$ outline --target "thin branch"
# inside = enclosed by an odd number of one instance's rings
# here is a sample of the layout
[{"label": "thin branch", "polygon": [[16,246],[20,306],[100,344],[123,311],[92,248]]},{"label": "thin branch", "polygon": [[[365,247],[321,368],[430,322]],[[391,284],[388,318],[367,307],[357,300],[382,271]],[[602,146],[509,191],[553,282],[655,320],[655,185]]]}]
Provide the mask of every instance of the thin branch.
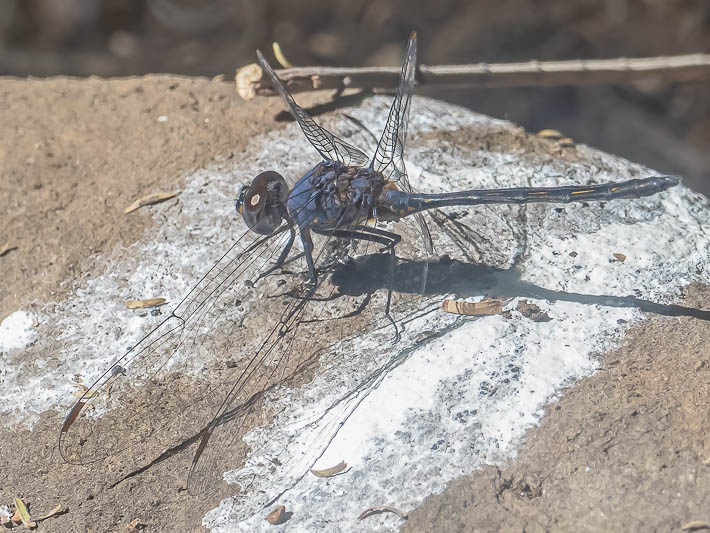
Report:
[{"label": "thin branch", "polygon": [[[622,58],[597,60],[535,61],[516,63],[427,66],[422,64],[418,69],[417,80],[419,86],[443,88],[480,88],[503,87],[616,84],[650,80],[664,82],[672,82],[710,79],[710,54],[697,54],[643,58]],[[361,89],[393,89],[397,84],[401,67],[332,68],[328,67],[297,67],[276,71],[292,93],[303,91],[352,88]],[[262,73],[259,65],[251,64],[236,70],[237,93],[244,99],[250,99],[257,95],[270,95],[274,93],[268,80]]]}]

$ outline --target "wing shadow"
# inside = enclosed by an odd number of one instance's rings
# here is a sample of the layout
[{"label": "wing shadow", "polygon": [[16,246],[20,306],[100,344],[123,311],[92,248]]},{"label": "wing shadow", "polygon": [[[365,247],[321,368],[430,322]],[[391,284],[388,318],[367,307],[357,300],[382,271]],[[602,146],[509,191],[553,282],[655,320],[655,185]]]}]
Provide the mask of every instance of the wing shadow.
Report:
[{"label": "wing shadow", "polygon": [[[429,296],[455,294],[463,298],[484,295],[502,298],[524,297],[611,307],[631,307],[646,312],[664,316],[686,316],[710,321],[710,311],[673,304],[660,304],[632,296],[592,295],[552,290],[521,280],[520,272],[516,268],[502,269],[474,263],[468,263],[443,256],[438,261],[430,262],[400,259],[396,266],[392,289],[396,292]],[[366,301],[357,312],[361,312],[369,305],[369,297],[378,290],[386,288],[389,280],[387,267],[388,255],[375,253],[359,257],[346,264],[341,264],[333,271],[330,280],[339,292],[330,299],[336,299],[341,296],[365,297]],[[381,368],[371,374],[353,390],[333,403],[328,410],[365,391],[365,395],[358,400],[358,406],[384,376],[403,363],[417,345],[386,359]],[[319,360],[314,354],[281,380],[266,389],[255,394],[245,402],[235,406],[218,419],[218,426],[241,416],[263,399],[265,393],[308,371]],[[178,444],[166,450],[141,467],[135,468],[108,486],[111,488],[150,469],[154,466],[182,452],[200,440],[204,429],[185,438]],[[420,282],[416,281],[423,271],[427,271],[427,280],[423,290]],[[271,499],[265,507],[271,506],[288,488]],[[345,421],[330,437],[332,442]],[[439,331],[433,338],[443,335],[447,331]]]},{"label": "wing shadow", "polygon": [[[303,108],[311,117],[315,117],[338,110],[345,108],[360,106],[363,101],[374,94],[373,91],[363,90],[356,93],[336,96],[330,101],[307,108]],[[295,120],[288,111],[284,110],[276,114],[275,119],[278,122],[294,122]]]}]

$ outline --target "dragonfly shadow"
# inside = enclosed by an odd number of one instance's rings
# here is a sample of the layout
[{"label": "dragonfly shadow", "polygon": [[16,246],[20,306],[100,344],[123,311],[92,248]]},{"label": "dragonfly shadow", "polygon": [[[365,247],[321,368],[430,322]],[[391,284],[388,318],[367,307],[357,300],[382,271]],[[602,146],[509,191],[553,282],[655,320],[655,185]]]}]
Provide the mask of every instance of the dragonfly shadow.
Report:
[{"label": "dragonfly shadow", "polygon": [[[395,268],[392,286],[393,291],[402,293],[421,294],[428,296],[451,294],[464,298],[484,295],[501,298],[524,297],[611,307],[629,307],[664,316],[687,316],[710,321],[710,311],[673,304],[660,304],[632,296],[592,295],[548,289],[522,280],[519,271],[514,268],[504,269],[460,261],[444,256],[437,261],[429,262],[400,259]],[[338,289],[340,295],[353,296],[370,295],[379,289],[386,288],[389,280],[388,269],[388,257],[383,254],[372,254],[356,258],[348,264],[340,267],[333,273],[331,281]],[[423,291],[419,280],[426,271],[426,283]]]},{"label": "dragonfly shadow", "polygon": [[[317,104],[309,108],[304,108],[311,117],[318,116],[344,108],[351,107],[357,107],[362,103],[364,99],[373,95],[372,91],[366,90],[351,94],[337,96],[330,101],[322,104]],[[284,110],[278,113],[275,117],[276,122],[294,122],[295,120],[288,111]]]},{"label": "dragonfly shadow", "polygon": [[[710,311],[672,304],[668,305],[655,303],[632,296],[591,295],[546,289],[522,280],[519,272],[516,268],[503,269],[455,260],[445,256],[433,262],[399,259],[392,280],[392,290],[401,293],[434,297],[453,293],[463,298],[484,295],[502,298],[524,297],[614,307],[631,307],[647,312],[665,316],[687,316],[710,321]],[[346,264],[342,264],[335,268],[329,281],[339,290],[331,299],[341,296],[364,297],[367,303],[372,294],[387,287],[390,280],[389,270],[389,256],[385,254],[372,254],[358,257]],[[286,385],[311,371],[319,360],[315,352],[289,372],[227,411],[214,421],[214,427],[240,420],[263,402],[266,394],[280,386]],[[405,361],[413,348],[409,348],[386,359],[382,366],[374,371],[359,383],[357,387],[332,403],[328,410],[334,409],[343,402],[356,397],[358,406],[386,375]],[[180,442],[164,451],[142,466],[135,468],[107,487],[113,488],[121,483],[142,473],[184,451],[200,441],[206,428],[201,428],[190,435],[184,436]],[[269,506],[305,476],[305,471],[290,487],[283,490],[264,507]],[[422,274],[426,272],[426,283],[422,289]],[[205,495],[213,494],[214,487],[205,491]],[[337,434],[337,429],[328,441],[333,440]],[[447,331],[439,331],[434,337],[442,335]],[[366,302],[359,311],[365,310]]]}]

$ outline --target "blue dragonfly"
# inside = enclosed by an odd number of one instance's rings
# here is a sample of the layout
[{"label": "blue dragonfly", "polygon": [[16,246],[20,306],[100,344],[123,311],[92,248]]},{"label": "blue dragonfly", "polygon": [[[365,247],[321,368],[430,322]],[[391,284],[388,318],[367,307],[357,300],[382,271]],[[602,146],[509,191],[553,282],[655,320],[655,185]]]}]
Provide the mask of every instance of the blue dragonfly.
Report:
[{"label": "blue dragonfly", "polygon": [[[318,252],[313,237],[319,235],[328,243],[355,241],[380,245],[387,256],[389,286],[384,311],[398,339],[399,331],[390,309],[396,250],[403,237],[381,225],[412,217],[426,252],[432,252],[432,240],[423,213],[432,209],[493,204],[562,203],[633,199],[657,194],[679,183],[677,176],[659,176],[595,185],[468,190],[431,194],[413,192],[404,162],[409,112],[416,75],[417,38],[414,32],[409,39],[397,93],[372,156],[318,125],[296,101],[258,50],[258,61],[305,135],[322,160],[294,183],[272,169],[259,174],[239,192],[235,207],[248,228],[175,308],[170,315],[119,358],[74,402],[59,431],[59,451],[66,462],[83,465],[133,450],[154,442],[161,442],[169,455],[196,444],[188,478],[188,490],[200,494],[222,480],[222,473],[238,465],[246,455],[242,437],[248,428],[265,420],[264,398],[286,375],[295,376],[313,350],[307,310],[317,301],[317,290],[346,252],[344,247],[326,262],[324,244]],[[237,333],[217,335],[218,329],[231,327],[225,317],[254,286],[289,263],[297,238],[300,242],[307,269],[307,281],[296,294],[274,296],[281,302],[262,339],[245,338]],[[192,382],[185,376],[205,348],[239,359],[211,377]]]}]

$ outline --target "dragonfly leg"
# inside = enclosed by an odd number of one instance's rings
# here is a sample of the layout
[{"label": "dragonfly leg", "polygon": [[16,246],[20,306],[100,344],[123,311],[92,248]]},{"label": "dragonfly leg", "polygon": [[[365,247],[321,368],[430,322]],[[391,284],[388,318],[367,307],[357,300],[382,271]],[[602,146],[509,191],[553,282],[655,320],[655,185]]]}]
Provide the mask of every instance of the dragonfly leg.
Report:
[{"label": "dragonfly leg", "polygon": [[314,291],[318,283],[318,278],[312,255],[313,254],[314,246],[310,232],[308,229],[302,228],[299,232],[304,249],[304,253],[310,276],[310,286]]},{"label": "dragonfly leg", "polygon": [[287,257],[290,252],[294,242],[296,234],[295,229],[295,224],[289,221],[289,226],[290,234],[288,242],[287,242],[277,260],[273,266],[258,276],[255,282],[267,276],[276,270],[282,267]]},{"label": "dragonfly leg", "polygon": [[360,240],[378,243],[383,245],[388,250],[389,260],[387,290],[388,290],[385,308],[385,315],[392,325],[395,331],[395,337],[393,342],[396,343],[400,340],[401,336],[394,320],[390,313],[392,293],[392,287],[394,279],[394,269],[396,260],[395,247],[401,240],[401,236],[395,233],[368,226],[357,225],[351,230],[334,230],[328,234],[339,238]]}]

